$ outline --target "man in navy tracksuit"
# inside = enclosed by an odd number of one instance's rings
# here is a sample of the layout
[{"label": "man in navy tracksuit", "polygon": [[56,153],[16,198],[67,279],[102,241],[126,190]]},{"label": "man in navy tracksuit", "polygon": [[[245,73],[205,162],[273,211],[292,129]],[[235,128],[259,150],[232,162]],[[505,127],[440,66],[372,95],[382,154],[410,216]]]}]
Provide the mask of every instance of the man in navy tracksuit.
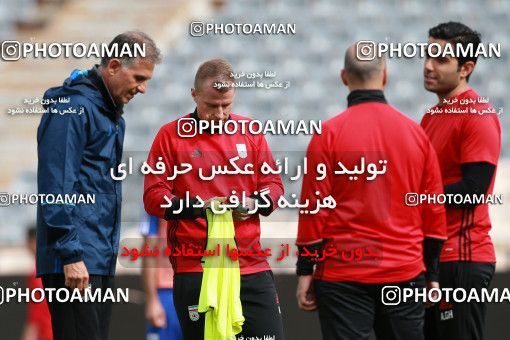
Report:
[{"label": "man in navy tracksuit", "polygon": [[[148,81],[152,76],[154,65],[160,61],[159,51],[151,38],[141,32],[126,32],[117,36],[110,44],[119,44],[119,50],[126,44],[132,49],[135,44],[145,44],[145,56],[136,58],[104,57],[100,64],[89,70],[80,71],[75,70],[62,86],[49,89],[44,96],[49,111],[43,115],[37,132],[38,148],[38,194],[69,195],[95,195],[94,204],[39,204],[37,216],[37,276],[41,277],[45,288],[65,288],[82,290],[89,287],[94,290],[112,288],[120,233],[121,208],[121,182],[113,179],[110,173],[111,168],[117,169],[122,157],[125,123],[122,117],[123,105],[127,103],[138,93],[144,93]],[[59,302],[55,299],[49,303],[54,339],[107,339],[111,305],[102,303]]]}]

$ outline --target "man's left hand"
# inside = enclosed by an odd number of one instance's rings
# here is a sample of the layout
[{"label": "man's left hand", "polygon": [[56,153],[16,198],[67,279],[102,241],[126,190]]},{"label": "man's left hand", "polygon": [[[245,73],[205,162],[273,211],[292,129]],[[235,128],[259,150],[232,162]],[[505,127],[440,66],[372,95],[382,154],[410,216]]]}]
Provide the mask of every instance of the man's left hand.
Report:
[{"label": "man's left hand", "polygon": [[[439,283],[440,282],[434,281],[428,281],[427,284],[427,296],[429,296],[429,290],[434,289],[432,288],[438,289],[440,288]],[[428,300],[425,304],[425,308],[429,308],[433,306],[436,303],[429,301]],[[431,297],[435,300],[437,300],[438,296],[439,293],[437,291],[433,291]]]}]

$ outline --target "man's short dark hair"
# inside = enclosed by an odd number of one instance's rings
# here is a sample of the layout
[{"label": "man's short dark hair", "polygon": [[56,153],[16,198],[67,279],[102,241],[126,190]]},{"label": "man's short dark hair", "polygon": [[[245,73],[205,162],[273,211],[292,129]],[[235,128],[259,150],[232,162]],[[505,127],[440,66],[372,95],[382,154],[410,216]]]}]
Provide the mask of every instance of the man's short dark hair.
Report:
[{"label": "man's short dark hair", "polygon": [[[481,43],[481,34],[478,32],[459,22],[451,22],[442,23],[430,29],[428,33],[430,37],[447,41],[453,45],[461,44],[464,50],[472,43],[473,53],[469,53],[465,56],[461,55],[457,57],[459,68],[467,62],[472,60],[475,64],[477,60],[477,56],[475,52]],[[469,75],[466,79],[469,80]]]},{"label": "man's short dark hair", "polygon": [[[153,64],[157,64],[161,62],[161,56],[160,52],[152,38],[149,37],[146,33],[139,31],[127,31],[116,36],[108,45],[108,50],[111,50],[116,43],[118,47],[118,51],[121,51],[123,46],[128,45],[131,52],[135,50],[135,45],[145,45],[145,57],[137,56],[130,57],[126,56],[119,58],[125,66],[132,65],[133,62],[138,59],[143,59],[143,60]],[[101,66],[107,66],[110,60],[116,58],[115,56],[104,56],[101,60]]]}]

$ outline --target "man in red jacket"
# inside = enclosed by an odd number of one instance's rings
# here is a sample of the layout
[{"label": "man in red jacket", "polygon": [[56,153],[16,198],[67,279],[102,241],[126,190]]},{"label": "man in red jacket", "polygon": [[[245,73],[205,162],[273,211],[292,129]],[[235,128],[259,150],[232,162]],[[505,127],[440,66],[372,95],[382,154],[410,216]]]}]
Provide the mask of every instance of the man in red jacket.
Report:
[{"label": "man in red jacket", "polygon": [[[204,63],[199,67],[191,93],[196,105],[195,111],[162,127],[155,138],[146,163],[153,169],[160,169],[163,161],[165,172],[146,174],[144,188],[144,205],[148,213],[168,220],[168,242],[171,249],[183,249],[187,246],[205,249],[207,238],[207,223],[204,212],[197,202],[206,201],[205,206],[214,198],[232,202],[235,195],[246,203],[233,211],[236,244],[240,251],[253,251],[260,248],[260,225],[259,214],[267,216],[276,208],[278,199],[283,193],[282,181],[278,175],[269,174],[265,175],[258,172],[264,162],[274,167],[271,151],[263,135],[242,134],[240,128],[236,134],[223,134],[213,129],[194,135],[197,131],[190,131],[206,122],[217,124],[231,120],[235,122],[249,119],[232,113],[235,93],[231,76],[233,72],[229,63],[218,58]],[[276,339],[283,339],[283,328],[273,276],[265,256],[239,256],[241,275],[241,289],[240,294],[245,321],[241,335],[245,337],[259,337],[270,336]],[[185,339],[201,339],[204,335],[204,317],[197,312],[202,276],[201,256],[176,256],[172,254],[170,258],[174,271],[174,302]],[[248,169],[250,163],[255,173],[250,175],[215,174],[212,169],[218,167],[234,171],[234,163],[241,169]],[[253,212],[258,203],[262,205],[256,213],[247,214],[247,209]],[[168,200],[172,203],[169,207],[162,207]]]},{"label": "man in red jacket", "polygon": [[[438,104],[431,108],[424,116],[421,123],[437,153],[441,170],[445,194],[471,199],[475,196],[492,194],[501,145],[501,127],[499,119],[491,105],[468,85],[468,81],[476,65],[476,56],[460,56],[456,57],[427,58],[424,65],[424,83],[425,89],[436,94],[438,98]],[[481,294],[482,289],[488,288],[494,274],[496,258],[492,241],[489,234],[491,223],[487,204],[476,204],[458,202],[446,202],[446,209],[448,237],[440,256],[440,283],[443,288],[465,289],[467,294],[473,289]],[[426,327],[427,339],[472,340],[484,338],[486,307],[485,302],[467,302],[461,303],[443,301],[427,312]],[[438,44],[443,47],[448,43],[455,47],[459,43],[465,48],[471,44],[475,52],[481,42],[480,34],[461,23],[455,22],[446,22],[429,29],[429,42]]]},{"label": "man in red jacket", "polygon": [[[322,163],[326,171],[310,171],[304,177],[300,201],[310,200],[310,205],[331,195],[337,203],[333,209],[321,209],[317,215],[299,214],[297,245],[301,249],[296,271],[299,276],[297,294],[298,304],[301,309],[309,311],[318,309],[324,339],[368,339],[373,327],[378,339],[423,339],[424,309],[422,301],[398,301],[393,294],[384,295],[388,287],[398,291],[426,287],[437,288],[439,255],[447,231],[443,205],[406,206],[405,200],[412,193],[442,194],[440,170],[434,149],[420,126],[388,104],[383,92],[387,77],[385,59],[379,58],[369,61],[358,60],[356,50],[354,46],[347,50],[341,77],[350,92],[347,98],[348,109],[323,124],[322,134],[313,136],[307,151],[307,158],[312,170]],[[315,251],[323,254],[322,259],[310,257]]]}]

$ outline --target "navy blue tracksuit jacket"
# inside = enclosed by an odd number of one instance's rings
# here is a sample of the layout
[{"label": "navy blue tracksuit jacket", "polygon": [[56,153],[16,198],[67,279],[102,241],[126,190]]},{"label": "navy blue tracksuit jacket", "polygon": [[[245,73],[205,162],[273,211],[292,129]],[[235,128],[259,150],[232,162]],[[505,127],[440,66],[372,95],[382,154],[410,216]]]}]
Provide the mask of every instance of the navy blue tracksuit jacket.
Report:
[{"label": "navy blue tracksuit jacket", "polygon": [[[122,105],[116,105],[106,87],[96,66],[90,70],[79,71],[75,70],[62,86],[49,89],[44,95],[44,99],[52,102],[47,106],[49,112],[44,113],[37,131],[38,151],[38,172],[37,177],[39,194],[69,195],[90,194],[95,195],[95,204],[39,204],[37,212],[37,276],[63,272],[63,265],[83,260],[90,275],[114,275],[119,242],[121,213],[121,182],[112,179],[109,168],[117,168],[122,156],[125,123],[122,117]],[[76,113],[61,113],[70,109]]]}]

